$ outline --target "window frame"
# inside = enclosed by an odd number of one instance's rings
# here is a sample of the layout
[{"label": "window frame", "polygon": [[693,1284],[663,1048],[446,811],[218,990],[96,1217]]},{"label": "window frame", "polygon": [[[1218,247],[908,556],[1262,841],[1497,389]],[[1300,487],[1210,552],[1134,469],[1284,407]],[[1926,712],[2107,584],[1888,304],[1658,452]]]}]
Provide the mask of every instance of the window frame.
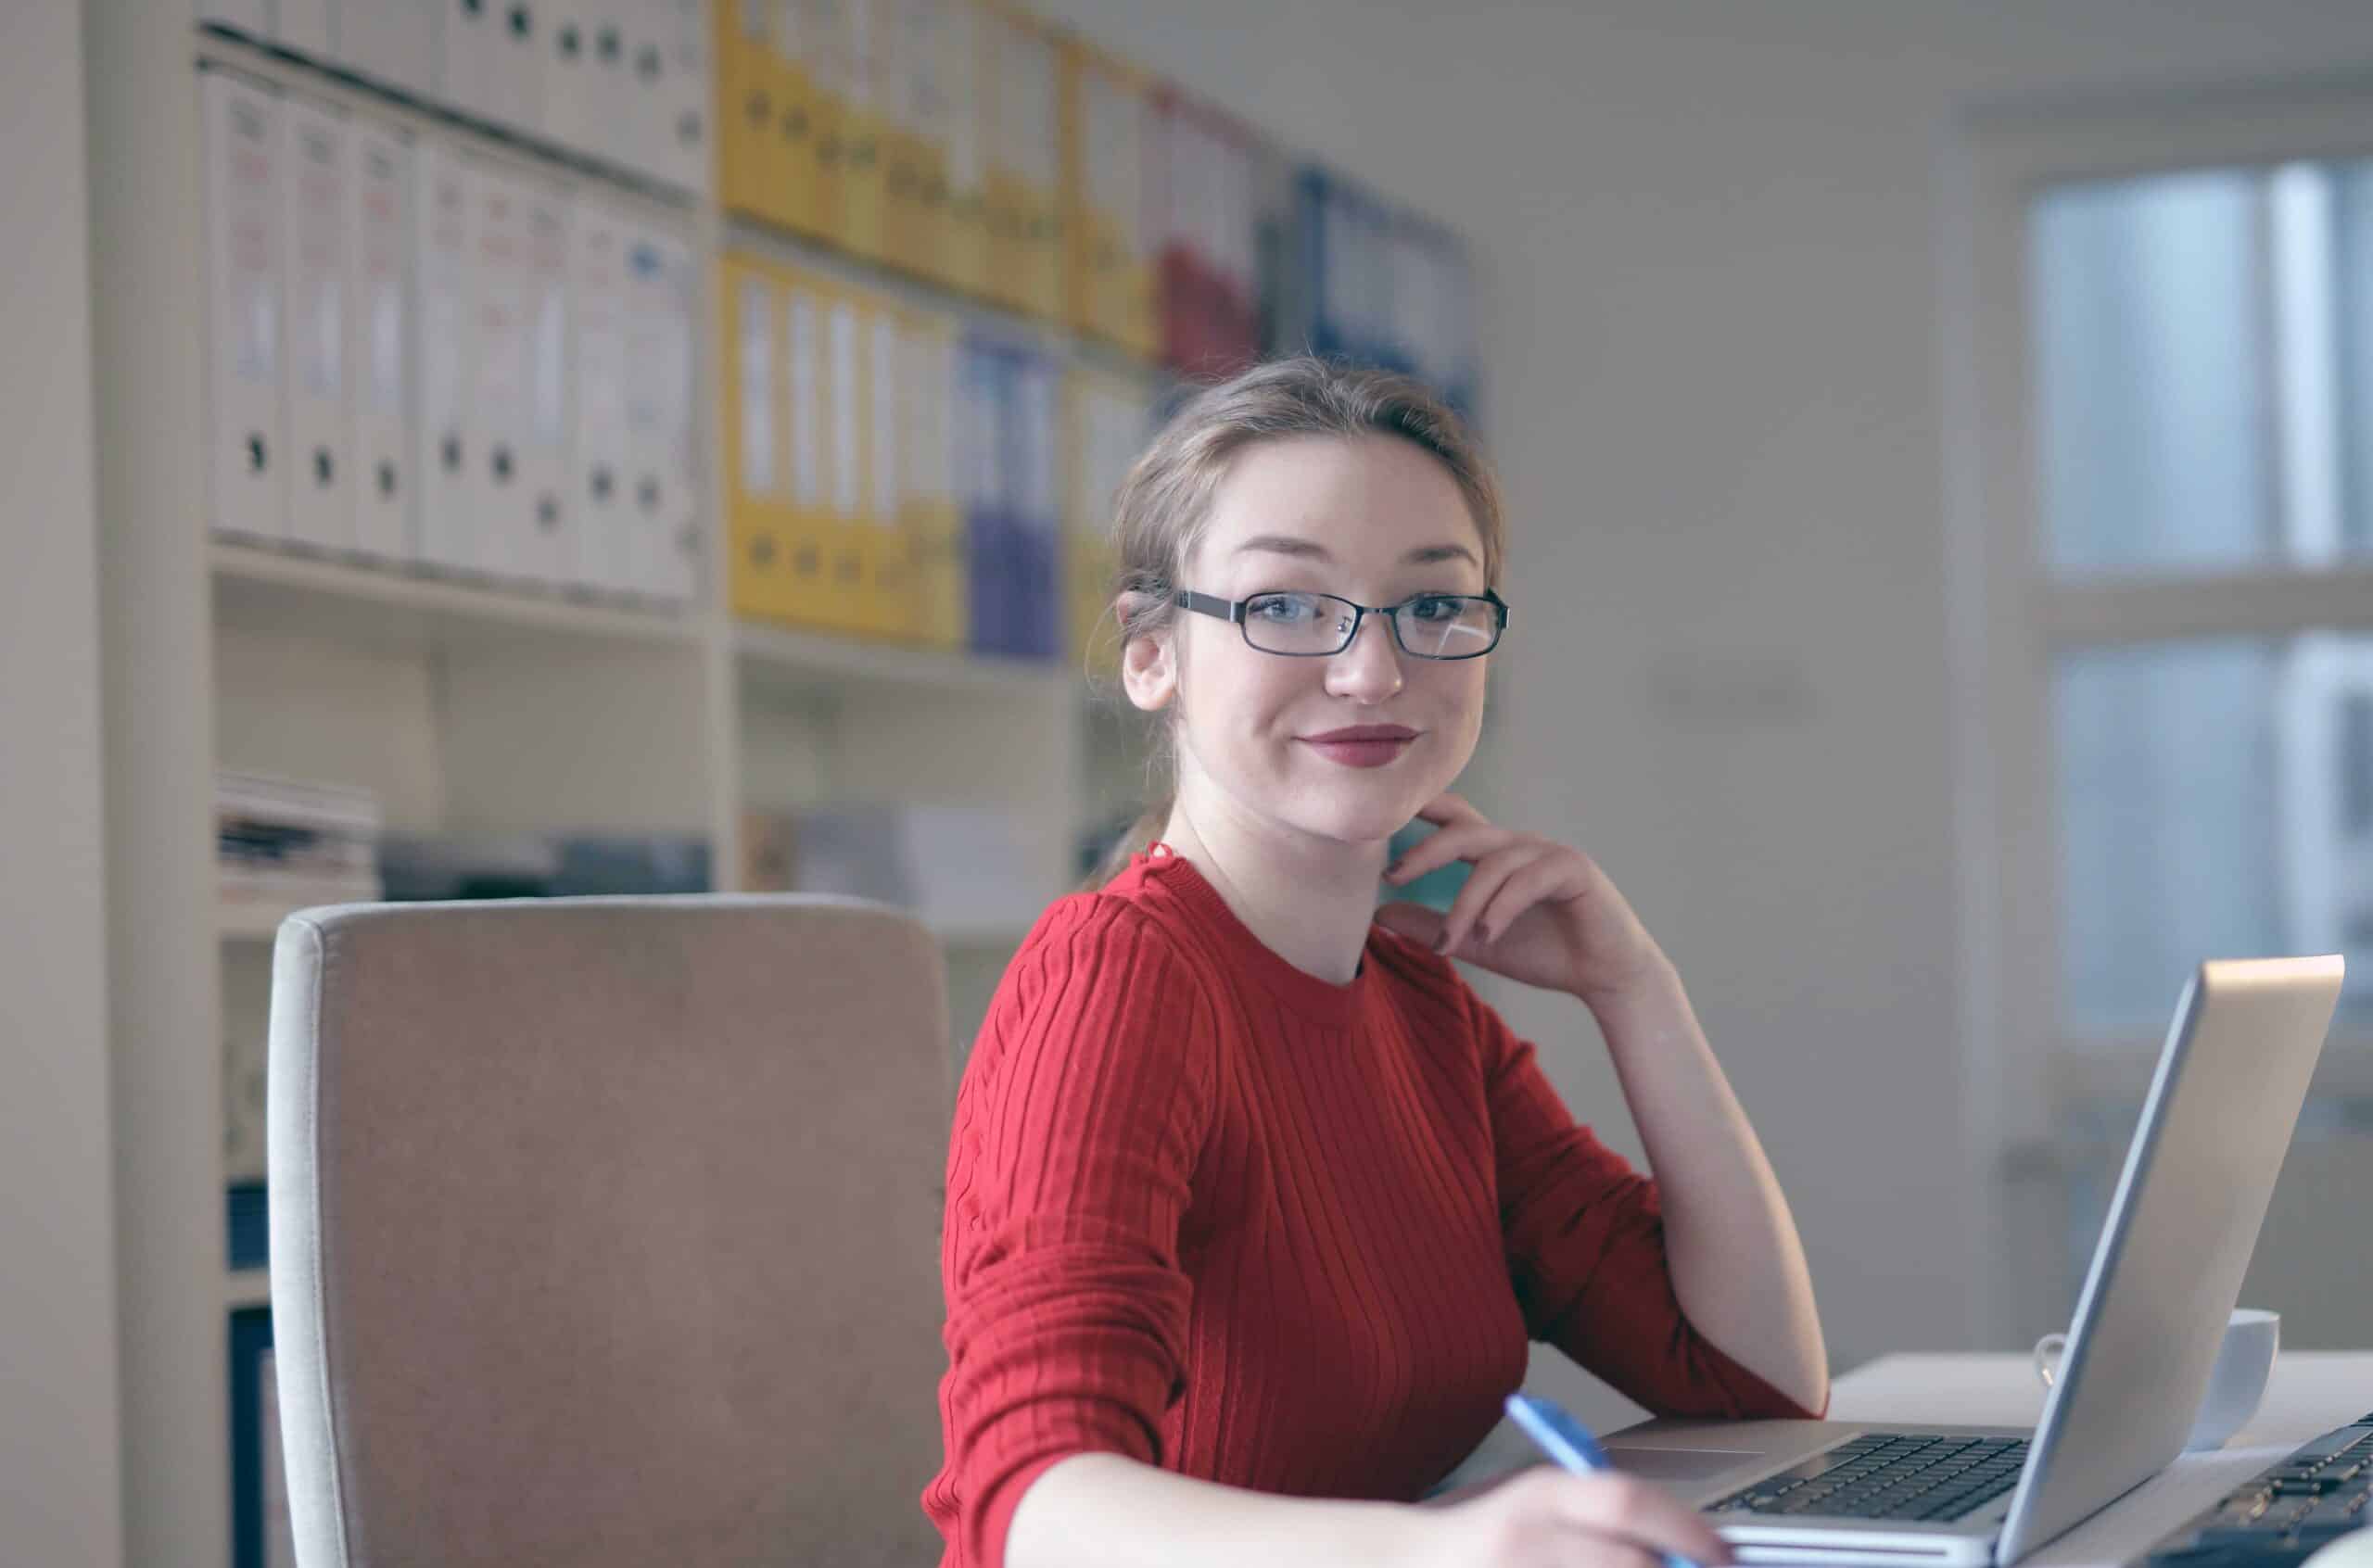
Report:
[{"label": "window frame", "polygon": [[[2057,582],[2050,576],[2039,485],[2031,341],[2030,218],[2036,196],[2051,185],[2224,167],[2373,158],[2373,77],[2353,76],[2204,91],[1995,103],[1968,111],[1948,127],[1937,158],[1948,655],[1953,707],[1955,876],[1961,945],[1959,1004],[1970,1237],[1982,1286],[1975,1318],[1983,1343],[2009,1343],[2054,1299],[2068,1212],[2058,1195],[2070,1168],[2062,1111],[2082,1100],[2117,1093],[2157,1052],[2158,1038],[2078,1048],[2061,1033],[2061,903],[2051,704],[2054,654],[2062,648],[2323,629],[2373,634],[2373,557],[2320,566],[2258,562],[2242,568]],[[2373,1090],[2373,1051],[2328,1055],[2317,1085]]]}]

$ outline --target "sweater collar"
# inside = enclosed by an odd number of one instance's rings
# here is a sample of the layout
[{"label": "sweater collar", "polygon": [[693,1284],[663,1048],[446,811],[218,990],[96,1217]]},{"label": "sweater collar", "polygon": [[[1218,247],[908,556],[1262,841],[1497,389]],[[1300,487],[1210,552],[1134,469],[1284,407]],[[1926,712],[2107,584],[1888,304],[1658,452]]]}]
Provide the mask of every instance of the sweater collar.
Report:
[{"label": "sweater collar", "polygon": [[1265,944],[1241,919],[1200,870],[1164,843],[1157,842],[1132,857],[1143,877],[1169,892],[1222,950],[1235,972],[1253,980],[1275,998],[1313,1022],[1330,1029],[1348,1029],[1360,1017],[1377,983],[1377,930],[1372,926],[1357,973],[1350,983],[1339,985],[1300,969]]}]

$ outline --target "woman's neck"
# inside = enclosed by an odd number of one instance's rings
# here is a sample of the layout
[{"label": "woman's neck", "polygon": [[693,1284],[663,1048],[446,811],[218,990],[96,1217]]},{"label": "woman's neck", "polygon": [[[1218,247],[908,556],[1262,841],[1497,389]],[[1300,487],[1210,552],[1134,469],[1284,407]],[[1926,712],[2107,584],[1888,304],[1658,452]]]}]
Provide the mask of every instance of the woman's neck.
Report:
[{"label": "woman's neck", "polygon": [[1250,824],[1205,792],[1184,787],[1161,838],[1174,853],[1191,862],[1250,931],[1293,967],[1330,983],[1347,984],[1356,976],[1376,907],[1377,887],[1389,849],[1388,842],[1346,843],[1281,831],[1272,824]]}]

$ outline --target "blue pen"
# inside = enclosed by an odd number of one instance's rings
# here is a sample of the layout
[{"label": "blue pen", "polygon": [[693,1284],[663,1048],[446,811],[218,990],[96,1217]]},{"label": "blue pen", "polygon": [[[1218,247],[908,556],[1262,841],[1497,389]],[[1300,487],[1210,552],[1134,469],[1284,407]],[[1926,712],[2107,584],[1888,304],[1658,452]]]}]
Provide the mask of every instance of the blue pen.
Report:
[{"label": "blue pen", "polygon": [[[1577,1474],[1613,1471],[1614,1466],[1589,1430],[1555,1402],[1513,1392],[1505,1400],[1506,1412],[1538,1447],[1565,1469]],[[1677,1553],[1662,1552],[1664,1568],[1702,1568],[1694,1561]]]}]

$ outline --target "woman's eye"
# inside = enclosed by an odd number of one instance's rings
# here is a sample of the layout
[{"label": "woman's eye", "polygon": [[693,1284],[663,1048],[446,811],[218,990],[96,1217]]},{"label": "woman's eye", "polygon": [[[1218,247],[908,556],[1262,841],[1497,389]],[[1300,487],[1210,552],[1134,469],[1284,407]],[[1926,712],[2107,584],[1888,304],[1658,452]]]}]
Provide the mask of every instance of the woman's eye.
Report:
[{"label": "woman's eye", "polygon": [[1252,606],[1252,613],[1265,620],[1277,623],[1292,623],[1307,619],[1314,613],[1314,605],[1304,598],[1280,595],[1256,601]]},{"label": "woman's eye", "polygon": [[1457,619],[1463,612],[1463,601],[1456,597],[1433,597],[1415,600],[1412,605],[1413,612],[1420,621],[1445,622]]}]

